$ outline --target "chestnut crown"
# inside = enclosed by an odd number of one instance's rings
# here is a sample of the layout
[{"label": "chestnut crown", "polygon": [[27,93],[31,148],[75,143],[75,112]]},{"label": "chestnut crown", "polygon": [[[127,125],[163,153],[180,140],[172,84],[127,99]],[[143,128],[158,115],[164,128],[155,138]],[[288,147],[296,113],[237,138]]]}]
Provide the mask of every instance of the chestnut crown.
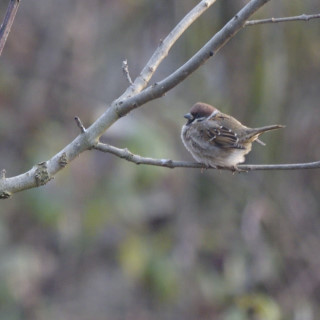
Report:
[{"label": "chestnut crown", "polygon": [[190,112],[183,116],[188,120],[187,124],[189,124],[196,120],[200,121],[205,119],[209,117],[214,111],[216,111],[218,110],[214,107],[208,104],[200,102],[197,102],[197,103],[193,105],[190,111]]}]

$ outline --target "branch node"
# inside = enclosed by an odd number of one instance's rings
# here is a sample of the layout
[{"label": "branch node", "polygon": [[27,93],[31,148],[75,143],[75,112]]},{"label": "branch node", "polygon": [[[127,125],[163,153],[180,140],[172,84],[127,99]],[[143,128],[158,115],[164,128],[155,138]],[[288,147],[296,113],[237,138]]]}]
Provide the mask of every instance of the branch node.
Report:
[{"label": "branch node", "polygon": [[122,118],[126,113],[122,112],[120,108],[120,104],[118,103],[117,103],[114,109],[115,112],[118,118]]},{"label": "branch node", "polygon": [[133,159],[134,156],[133,153],[130,152],[128,148],[125,148],[124,151],[123,158],[130,161],[132,159]]},{"label": "branch node", "polygon": [[173,163],[173,160],[167,159],[162,159],[161,162],[163,166],[173,169],[175,167]]},{"label": "branch node", "polygon": [[208,7],[209,5],[208,1],[204,1],[203,5],[204,7]]},{"label": "branch node", "polygon": [[147,84],[148,82],[146,78],[141,74],[140,75],[141,80]]},{"label": "branch node", "polygon": [[36,185],[39,186],[45,185],[48,182],[52,179],[49,174],[47,169],[47,165],[46,162],[42,162],[37,165],[38,166],[35,173],[35,177]]},{"label": "branch node", "polygon": [[0,199],[7,199],[11,197],[12,195],[13,194],[7,191],[4,191],[0,193]]},{"label": "branch node", "polygon": [[62,168],[66,166],[68,163],[68,161],[67,156],[65,152],[63,152],[61,156],[59,158],[59,164]]},{"label": "branch node", "polygon": [[127,79],[127,80],[130,84],[131,86],[133,83],[133,82],[130,75],[128,66],[128,62],[126,58],[124,61],[123,59],[122,65],[122,69]]},{"label": "branch node", "polygon": [[85,133],[86,131],[86,130],[83,124],[82,123],[82,122],[79,117],[76,116],[74,119],[75,119],[76,123],[79,128],[81,132],[81,133]]},{"label": "branch node", "polygon": [[213,56],[214,55],[214,51],[210,51],[209,54],[209,56]]}]

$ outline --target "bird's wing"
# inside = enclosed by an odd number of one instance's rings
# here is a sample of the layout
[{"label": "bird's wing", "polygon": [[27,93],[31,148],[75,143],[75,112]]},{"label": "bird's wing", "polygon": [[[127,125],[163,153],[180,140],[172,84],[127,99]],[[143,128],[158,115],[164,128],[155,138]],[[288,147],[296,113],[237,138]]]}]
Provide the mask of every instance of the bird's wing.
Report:
[{"label": "bird's wing", "polygon": [[230,129],[224,126],[220,125],[219,125],[214,121],[209,121],[205,124],[204,128],[205,127],[203,132],[206,139],[211,143],[221,148],[226,148],[245,149],[245,147],[239,143],[239,139],[236,133]]}]

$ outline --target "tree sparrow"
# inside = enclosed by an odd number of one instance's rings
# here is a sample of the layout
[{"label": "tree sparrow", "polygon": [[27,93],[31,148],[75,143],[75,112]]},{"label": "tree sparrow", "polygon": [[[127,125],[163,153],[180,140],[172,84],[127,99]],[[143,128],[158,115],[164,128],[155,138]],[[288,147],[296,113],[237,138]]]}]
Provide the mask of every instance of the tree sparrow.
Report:
[{"label": "tree sparrow", "polygon": [[281,125],[272,125],[259,128],[250,128],[242,124],[232,116],[222,113],[214,107],[206,103],[198,102],[191,109],[184,117],[189,121],[182,127],[181,137],[184,144],[187,149],[192,155],[196,161],[202,163],[207,167],[211,167],[215,168],[220,167],[228,168],[234,171],[238,171],[237,164],[241,163],[245,161],[245,155],[251,151],[252,143],[256,141],[263,145],[266,145],[258,139],[259,135],[267,131],[285,127]]}]

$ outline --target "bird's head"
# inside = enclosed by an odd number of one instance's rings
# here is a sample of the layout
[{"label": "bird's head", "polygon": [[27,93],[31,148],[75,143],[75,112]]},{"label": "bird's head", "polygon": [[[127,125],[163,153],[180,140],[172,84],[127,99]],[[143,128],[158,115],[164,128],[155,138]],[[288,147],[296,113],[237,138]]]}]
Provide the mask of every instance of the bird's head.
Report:
[{"label": "bird's head", "polygon": [[198,122],[202,121],[219,112],[219,110],[212,106],[208,104],[200,102],[197,102],[197,103],[193,105],[189,113],[185,114],[184,117],[188,120],[187,125],[188,125],[194,122]]}]

